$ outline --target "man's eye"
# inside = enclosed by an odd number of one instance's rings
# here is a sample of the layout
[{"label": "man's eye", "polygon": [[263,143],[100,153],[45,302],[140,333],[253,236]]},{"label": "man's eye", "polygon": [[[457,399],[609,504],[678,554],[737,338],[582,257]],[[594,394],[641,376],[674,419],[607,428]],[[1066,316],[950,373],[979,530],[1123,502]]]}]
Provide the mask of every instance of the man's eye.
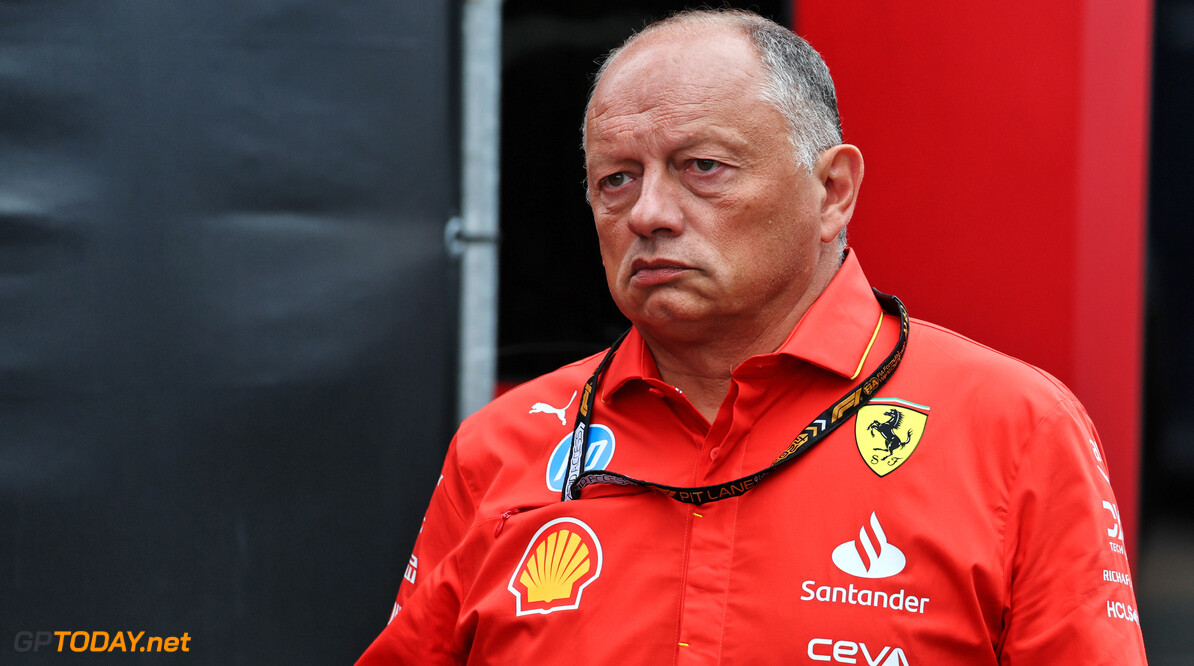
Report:
[{"label": "man's eye", "polygon": [[615,188],[619,187],[627,181],[627,175],[623,172],[619,172],[610,175],[604,178],[605,183],[607,186]]},{"label": "man's eye", "polygon": [[704,172],[709,172],[715,169],[719,165],[718,161],[710,159],[695,159],[693,163],[697,171]]}]

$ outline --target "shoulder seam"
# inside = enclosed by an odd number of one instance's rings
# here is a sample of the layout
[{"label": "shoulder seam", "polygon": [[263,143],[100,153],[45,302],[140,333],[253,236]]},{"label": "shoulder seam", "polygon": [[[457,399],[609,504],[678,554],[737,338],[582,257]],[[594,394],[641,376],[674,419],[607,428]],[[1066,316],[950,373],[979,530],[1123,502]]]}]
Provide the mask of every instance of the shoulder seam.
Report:
[{"label": "shoulder seam", "polygon": [[1067,386],[1047,371],[1026,361],[979,342],[962,334],[935,323],[913,318],[912,320],[916,325],[926,327],[970,345],[987,351],[1013,362],[1018,365],[1030,370],[1041,377],[1067,397],[1061,400],[1072,399],[1072,393]]}]

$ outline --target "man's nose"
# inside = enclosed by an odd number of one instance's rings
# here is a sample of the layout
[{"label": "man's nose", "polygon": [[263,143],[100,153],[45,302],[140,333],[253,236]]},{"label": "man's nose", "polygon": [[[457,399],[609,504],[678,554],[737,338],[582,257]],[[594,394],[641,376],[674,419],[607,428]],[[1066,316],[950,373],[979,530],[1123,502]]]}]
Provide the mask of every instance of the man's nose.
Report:
[{"label": "man's nose", "polygon": [[666,170],[648,170],[643,174],[637,199],[627,217],[627,222],[631,230],[640,236],[649,237],[658,234],[679,235],[684,227],[684,217],[681,205],[682,188],[673,175]]}]

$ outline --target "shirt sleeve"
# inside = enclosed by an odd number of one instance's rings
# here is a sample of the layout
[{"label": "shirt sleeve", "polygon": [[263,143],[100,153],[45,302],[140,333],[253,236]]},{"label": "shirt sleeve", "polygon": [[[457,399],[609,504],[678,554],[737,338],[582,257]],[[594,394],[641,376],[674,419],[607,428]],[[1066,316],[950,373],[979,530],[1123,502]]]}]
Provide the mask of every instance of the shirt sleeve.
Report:
[{"label": "shirt sleeve", "polygon": [[[456,662],[447,656],[453,637],[456,614],[453,610],[439,607],[451,602],[452,595],[443,592],[452,589],[453,553],[460,545],[474,519],[475,503],[467,481],[457,461],[457,439],[453,438],[443,468],[422,523],[413,551],[405,569],[388,625],[361,658],[358,664],[448,664]],[[411,626],[412,622],[419,627],[417,641],[403,635],[401,628]],[[402,617],[414,613],[418,618]],[[433,652],[441,656],[432,659]]]},{"label": "shirt sleeve", "polygon": [[447,555],[440,564],[428,572],[423,583],[416,585],[407,600],[407,606],[396,612],[389,623],[357,662],[357,666],[389,666],[400,665],[423,666],[456,666],[464,663],[467,656],[467,649],[457,641],[456,625],[460,607],[460,578],[457,565],[457,549]]},{"label": "shirt sleeve", "polygon": [[1003,665],[1058,664],[1146,664],[1134,591],[1116,500],[1111,488],[1101,444],[1083,408],[1073,399],[1059,402],[1036,426],[1028,439],[1010,490],[1005,552],[1005,573],[1011,587],[1005,601],[1003,634],[997,647]]}]

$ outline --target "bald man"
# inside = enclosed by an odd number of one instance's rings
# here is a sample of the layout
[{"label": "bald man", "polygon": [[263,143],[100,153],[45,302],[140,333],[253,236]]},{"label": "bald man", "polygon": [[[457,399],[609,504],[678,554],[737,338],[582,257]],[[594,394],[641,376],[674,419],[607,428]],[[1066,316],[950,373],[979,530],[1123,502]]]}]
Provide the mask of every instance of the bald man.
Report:
[{"label": "bald man", "polygon": [[599,72],[584,120],[587,185],[611,296],[634,327],[605,353],[573,363],[510,391],[464,422],[453,441],[388,626],[360,660],[365,664],[781,664],[821,662],[894,666],[921,664],[1145,664],[1125,549],[1097,435],[1077,399],[1049,374],[907,315],[899,300],[872,290],[844,236],[864,177],[861,152],[842,141],[832,80],[815,50],[781,26],[744,11],[683,12],[647,28],[610,55]]}]

